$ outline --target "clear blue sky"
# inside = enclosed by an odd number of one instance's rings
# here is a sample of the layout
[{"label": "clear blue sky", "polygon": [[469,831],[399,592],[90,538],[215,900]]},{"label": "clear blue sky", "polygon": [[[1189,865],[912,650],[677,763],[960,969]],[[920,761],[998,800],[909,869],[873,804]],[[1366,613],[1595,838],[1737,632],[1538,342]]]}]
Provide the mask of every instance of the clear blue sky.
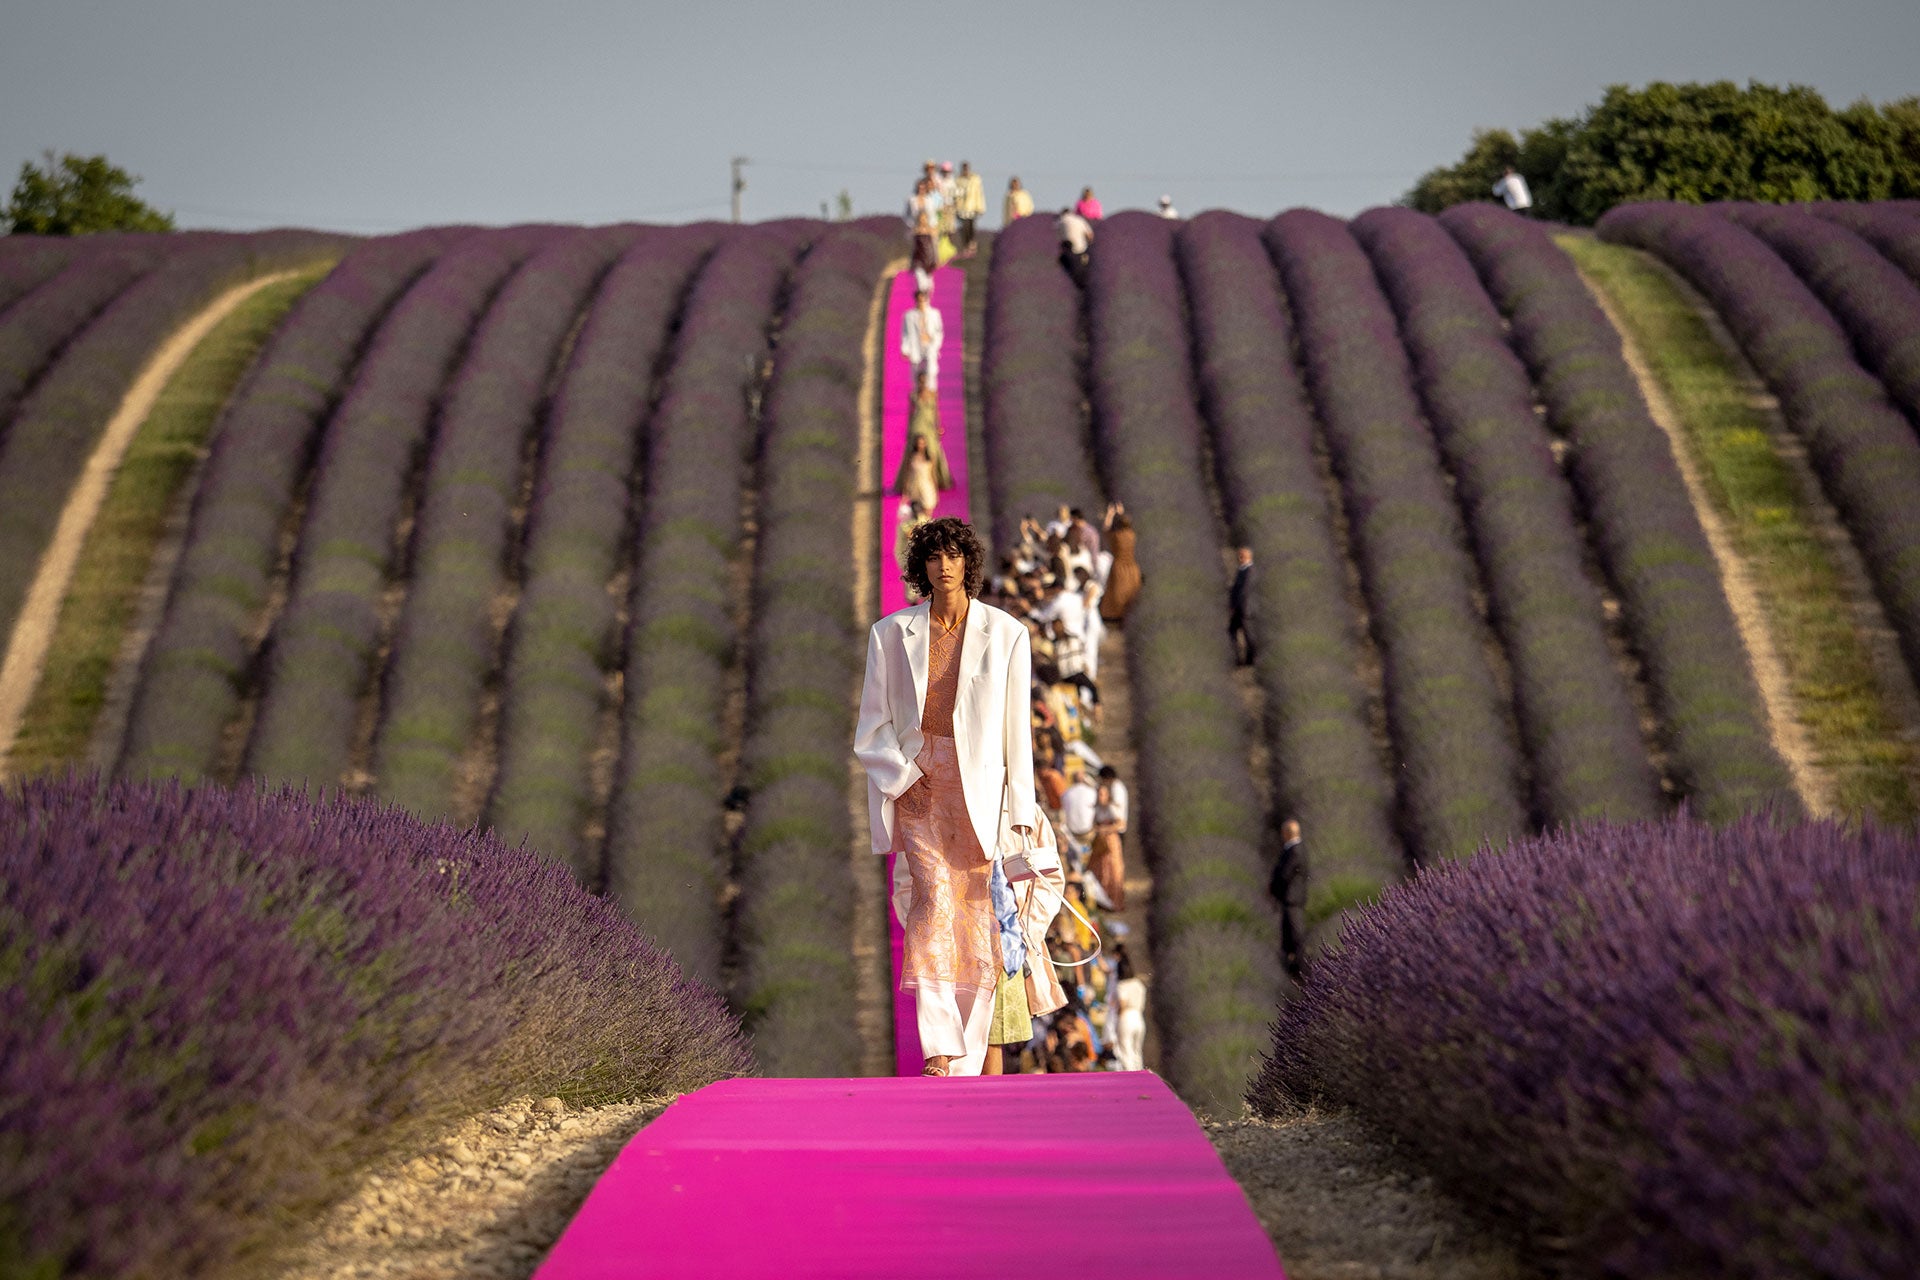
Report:
[{"label": "clear blue sky", "polygon": [[1050,206],[1092,182],[1110,209],[1149,205],[1165,190],[1185,213],[1220,206],[1265,214],[1304,204],[1343,214],[1397,198],[1423,169],[1458,157],[1475,125],[1519,127],[1593,103],[1608,83],[1718,78],[1811,84],[1837,103],[1920,93],[1920,0],[1475,0],[1459,3],[1052,3],[1036,0],[943,4],[647,3],[577,0],[514,4],[477,0],[10,0],[0,15],[0,161],[6,180],[46,149],[100,153],[145,178],[138,193],[190,226],[247,228],[295,224],[368,232],[445,222],[684,220],[726,216],[728,157],[749,156],[748,217],[814,213],[844,187],[862,211],[896,210],[922,157],[971,158],[995,196],[1014,171]]}]

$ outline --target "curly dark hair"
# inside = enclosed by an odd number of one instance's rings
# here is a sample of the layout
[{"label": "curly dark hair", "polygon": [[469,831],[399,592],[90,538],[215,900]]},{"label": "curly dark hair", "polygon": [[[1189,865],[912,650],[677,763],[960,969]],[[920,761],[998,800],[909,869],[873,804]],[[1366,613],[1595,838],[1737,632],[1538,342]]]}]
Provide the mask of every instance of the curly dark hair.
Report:
[{"label": "curly dark hair", "polygon": [[965,561],[965,591],[970,598],[979,595],[984,580],[985,548],[969,524],[955,517],[943,517],[919,526],[910,536],[903,581],[923,598],[932,595],[931,583],[926,571],[926,562],[931,555],[940,552],[962,555]]}]

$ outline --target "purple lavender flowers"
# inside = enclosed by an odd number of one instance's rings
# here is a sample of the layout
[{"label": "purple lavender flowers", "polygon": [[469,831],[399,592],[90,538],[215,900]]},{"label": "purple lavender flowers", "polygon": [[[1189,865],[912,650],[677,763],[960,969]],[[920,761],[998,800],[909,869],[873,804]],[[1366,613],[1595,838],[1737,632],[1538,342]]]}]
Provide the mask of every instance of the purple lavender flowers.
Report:
[{"label": "purple lavender flowers", "polygon": [[1250,1098],[1266,1114],[1320,1098],[1352,1106],[1441,1175],[1458,1195],[1526,1230],[1538,1247],[1578,1275],[1898,1276],[1920,1267],[1920,1141],[1912,1116],[1920,1062],[1920,844],[1911,832],[1853,831],[1826,822],[1784,827],[1751,817],[1719,829],[1681,816],[1661,824],[1580,827],[1424,873],[1357,917],[1276,1024],[1273,1055]]}]

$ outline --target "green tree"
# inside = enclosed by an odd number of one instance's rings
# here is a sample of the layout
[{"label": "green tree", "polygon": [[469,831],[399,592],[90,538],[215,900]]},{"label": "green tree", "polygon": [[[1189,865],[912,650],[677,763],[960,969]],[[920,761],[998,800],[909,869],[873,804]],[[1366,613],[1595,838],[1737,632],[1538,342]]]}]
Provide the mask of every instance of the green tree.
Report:
[{"label": "green tree", "polygon": [[1430,212],[1467,200],[1490,200],[1489,186],[1509,163],[1527,179],[1541,216],[1588,225],[1617,204],[1639,200],[1790,202],[1821,199],[1866,200],[1920,196],[1920,98],[1902,98],[1879,108],[1864,100],[1837,112],[1811,87],[1657,82],[1637,90],[1616,84],[1578,119],[1553,119],[1514,138],[1503,130],[1477,130],[1461,161],[1425,173],[1402,202]]},{"label": "green tree", "polygon": [[50,235],[77,235],[108,231],[172,231],[175,225],[171,216],[157,211],[133,195],[132,190],[141,178],[109,163],[104,155],[84,157],[69,153],[57,157],[48,150],[44,167],[25,162],[5,212],[8,232]]}]

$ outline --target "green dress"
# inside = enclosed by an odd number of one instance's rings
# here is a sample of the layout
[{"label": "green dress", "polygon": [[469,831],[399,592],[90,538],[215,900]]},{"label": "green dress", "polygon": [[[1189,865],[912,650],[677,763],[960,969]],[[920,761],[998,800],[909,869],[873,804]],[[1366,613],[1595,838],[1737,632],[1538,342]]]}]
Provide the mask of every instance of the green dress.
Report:
[{"label": "green dress", "polygon": [[892,488],[894,494],[906,494],[909,477],[909,464],[913,454],[915,437],[926,438],[934,462],[937,488],[943,492],[951,490],[954,486],[951,470],[940,440],[937,402],[916,398],[910,421],[905,453]]}]

